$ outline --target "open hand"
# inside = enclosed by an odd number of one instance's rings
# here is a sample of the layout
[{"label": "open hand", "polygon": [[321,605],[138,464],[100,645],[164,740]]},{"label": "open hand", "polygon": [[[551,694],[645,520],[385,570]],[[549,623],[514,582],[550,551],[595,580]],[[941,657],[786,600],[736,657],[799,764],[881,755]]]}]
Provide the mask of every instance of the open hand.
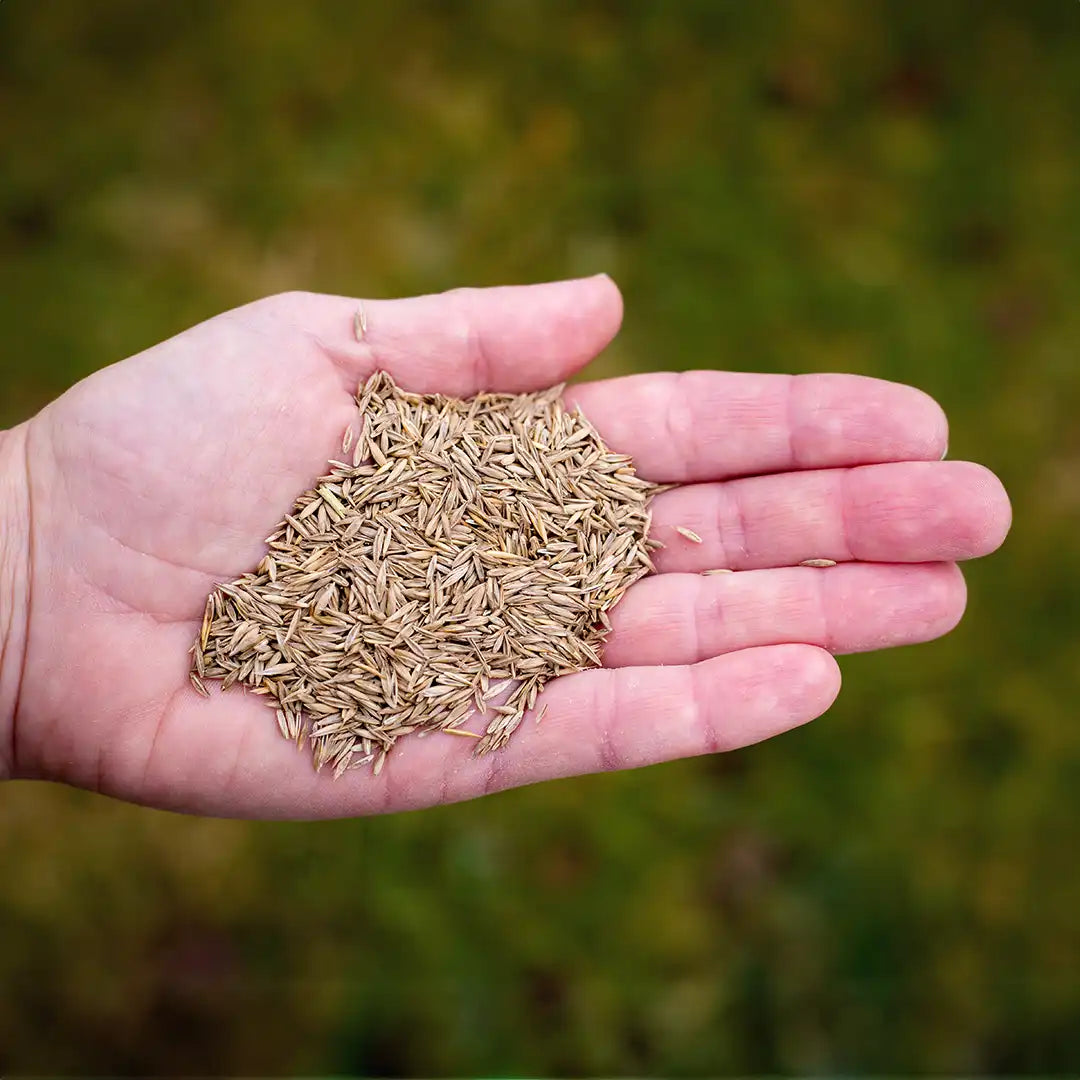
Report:
[{"label": "open hand", "polygon": [[[4,570],[11,592],[0,604],[0,767],[13,776],[59,780],[141,803],[205,814],[260,817],[328,817],[413,808],[556,777],[738,748],[811,720],[829,707],[840,687],[835,654],[927,641],[952,629],[963,612],[966,591],[955,562],[995,550],[1009,529],[1009,504],[998,479],[977,464],[941,461],[947,441],[946,418],[930,397],[904,386],[848,375],[778,376],[707,371],[636,376],[575,386],[568,391],[614,450],[630,454],[644,478],[679,485],[653,501],[657,575],[639,582],[616,609],[603,669],[563,677],[546,688],[544,724],[524,723],[505,750],[477,759],[470,742],[444,733],[400,740],[381,775],[352,770],[335,782],[279,736],[272,709],[239,689],[200,698],[187,683],[188,654],[211,586],[252,568],[263,553],[262,539],[339,451],[357,384],[377,367],[407,389],[466,396],[480,389],[523,392],[560,382],[594,357],[619,329],[622,300],[607,277],[536,286],[460,291],[405,300],[365,302],[363,340],[354,338],[355,299],[300,293],[277,296],[228,312],[81,382],[33,419],[2,437]],[[797,565],[818,557],[839,563],[825,570]],[[701,536],[699,545],[676,531],[678,525]]]}]

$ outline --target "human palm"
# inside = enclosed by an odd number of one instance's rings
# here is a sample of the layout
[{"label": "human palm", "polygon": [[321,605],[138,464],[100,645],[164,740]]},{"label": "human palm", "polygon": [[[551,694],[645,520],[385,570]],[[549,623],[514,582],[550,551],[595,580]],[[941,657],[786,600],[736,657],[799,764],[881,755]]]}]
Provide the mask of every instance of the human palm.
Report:
[{"label": "human palm", "polygon": [[[631,454],[647,479],[679,485],[654,501],[657,575],[639,582],[616,609],[603,669],[560,678],[546,688],[544,724],[525,723],[505,750],[477,759],[471,741],[441,733],[399,741],[380,777],[359,769],[335,781],[281,738],[266,703],[238,689],[199,698],[186,680],[189,652],[210,587],[252,568],[279,517],[325,468],[354,412],[355,387],[372,369],[384,368],[407,389],[463,395],[482,389],[521,391],[558,383],[597,354],[618,330],[622,301],[603,277],[534,287],[473,291],[363,305],[364,332],[353,336],[357,300],[290,293],[226,313],[80,383],[24,427],[30,498],[28,565],[31,599],[15,724],[14,775],[57,779],[139,802],[195,812],[238,816],[321,817],[413,808],[577,772],[628,767],[750,744],[816,717],[830,705],[840,685],[833,654],[928,640],[952,628],[964,608],[964,586],[954,561],[988,553],[1008,530],[1009,506],[998,481],[978,465],[941,461],[947,435],[941,410],[918,390],[851,376],[781,377],[710,372],[632,377],[576,386],[569,391],[614,449]],[[828,571],[796,565],[811,557],[838,561]],[[700,535],[700,545],[675,530],[679,525]]]}]

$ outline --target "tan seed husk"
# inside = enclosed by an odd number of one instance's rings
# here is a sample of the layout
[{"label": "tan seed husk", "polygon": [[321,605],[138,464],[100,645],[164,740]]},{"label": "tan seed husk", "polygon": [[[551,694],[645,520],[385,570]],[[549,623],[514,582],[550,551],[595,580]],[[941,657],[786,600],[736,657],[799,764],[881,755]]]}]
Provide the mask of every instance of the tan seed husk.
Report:
[{"label": "tan seed husk", "polygon": [[[330,471],[299,497],[267,541],[268,551],[254,570],[213,589],[193,652],[192,686],[204,692],[207,679],[242,684],[267,699],[283,737],[310,743],[314,765],[340,776],[347,768],[370,765],[377,776],[399,737],[436,730],[474,737],[479,754],[504,746],[551,679],[599,665],[613,607],[633,583],[652,571],[649,504],[656,488],[635,475],[630,458],[611,451],[579,410],[566,411],[558,387],[528,395],[481,394],[467,400],[403,392],[386,373],[376,372],[356,394],[360,417],[341,444],[352,463],[330,462]],[[482,735],[463,727],[475,710],[483,714]]]}]

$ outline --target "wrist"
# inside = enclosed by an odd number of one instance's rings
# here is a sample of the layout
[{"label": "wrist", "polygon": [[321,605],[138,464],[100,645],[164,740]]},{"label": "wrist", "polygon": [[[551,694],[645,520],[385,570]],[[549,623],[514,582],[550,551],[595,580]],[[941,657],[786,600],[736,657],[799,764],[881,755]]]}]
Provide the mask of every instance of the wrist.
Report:
[{"label": "wrist", "polygon": [[11,778],[16,766],[16,724],[26,647],[29,616],[30,564],[30,511],[26,454],[27,424],[0,433],[0,779]]}]

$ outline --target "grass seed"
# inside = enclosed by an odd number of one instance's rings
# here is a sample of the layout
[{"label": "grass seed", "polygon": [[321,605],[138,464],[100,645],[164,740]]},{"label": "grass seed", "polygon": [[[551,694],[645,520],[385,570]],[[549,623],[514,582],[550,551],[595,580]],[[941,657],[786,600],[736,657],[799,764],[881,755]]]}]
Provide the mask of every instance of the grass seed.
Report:
[{"label": "grass seed", "polygon": [[[342,440],[343,457],[352,448],[351,463],[330,462],[330,471],[299,497],[267,540],[268,550],[253,571],[214,587],[193,650],[192,686],[203,695],[209,678],[243,685],[266,698],[283,738],[309,741],[314,765],[339,776],[348,768],[370,766],[377,776],[399,737],[436,730],[474,737],[479,755],[505,746],[549,680],[598,665],[611,622],[607,614],[634,582],[652,571],[649,503],[657,488],[636,475],[629,458],[611,451],[579,410],[566,411],[559,387],[527,395],[480,394],[468,400],[403,392],[386,373],[376,372],[356,394],[360,422]],[[479,736],[462,726],[475,711],[488,721]],[[700,544],[698,535],[679,527],[680,534]]]}]

